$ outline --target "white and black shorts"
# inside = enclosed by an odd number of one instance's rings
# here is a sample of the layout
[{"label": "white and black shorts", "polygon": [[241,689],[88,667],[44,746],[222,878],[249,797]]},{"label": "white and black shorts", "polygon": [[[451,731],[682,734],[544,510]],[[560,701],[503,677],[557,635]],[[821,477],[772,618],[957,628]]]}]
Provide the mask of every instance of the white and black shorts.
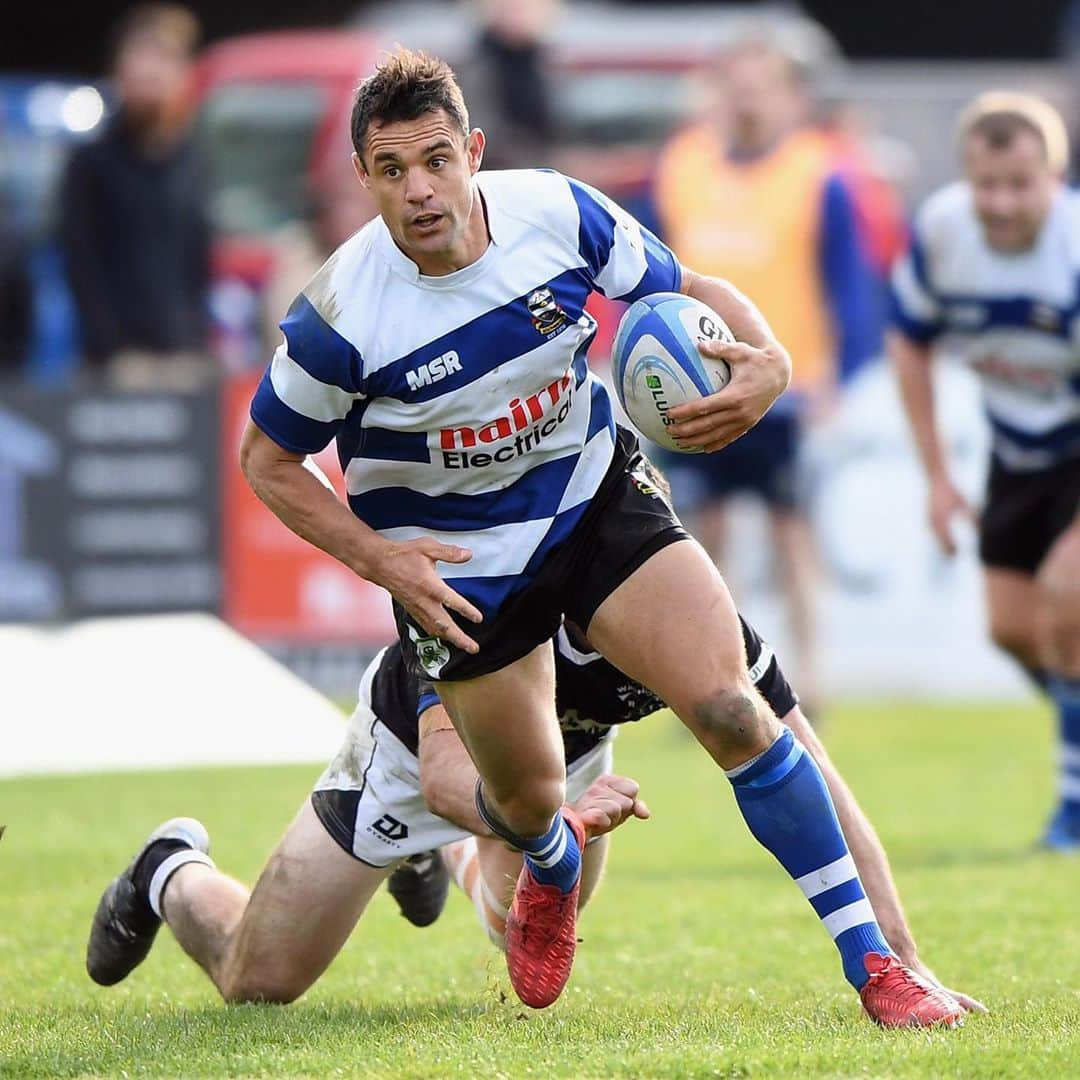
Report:
[{"label": "white and black shorts", "polygon": [[[470,833],[429,812],[421,791],[418,759],[374,713],[371,703],[371,684],[379,661],[378,656],[362,677],[358,704],[350,720],[343,745],[315,786],[311,796],[312,808],[330,835],[342,849],[360,861],[377,868],[389,867],[398,860],[466,838]],[[567,765],[567,802],[575,802],[597,778],[612,770],[614,727],[600,743]]]}]

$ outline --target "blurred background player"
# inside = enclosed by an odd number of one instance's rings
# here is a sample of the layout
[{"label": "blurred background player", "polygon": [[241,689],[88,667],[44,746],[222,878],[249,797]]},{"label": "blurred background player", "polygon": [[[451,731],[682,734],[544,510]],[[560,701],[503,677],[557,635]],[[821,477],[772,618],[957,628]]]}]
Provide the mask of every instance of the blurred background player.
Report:
[{"label": "blurred background player", "polygon": [[164,3],[133,7],[116,28],[113,69],[118,108],[99,137],[72,154],[63,183],[60,228],[82,331],[86,359],[118,386],[137,388],[197,385],[213,372],[206,354],[208,323],[207,296],[210,274],[210,231],[205,200],[203,171],[189,131],[189,88],[200,26],[185,7]]},{"label": "blurred background player", "polygon": [[820,702],[814,607],[817,574],[810,528],[797,492],[796,472],[801,426],[805,414],[826,408],[839,382],[879,351],[880,325],[870,264],[865,254],[855,207],[831,140],[805,126],[808,99],[798,63],[763,37],[745,39],[722,53],[714,69],[716,101],[708,118],[674,136],[661,153],[656,180],[656,206],[664,237],[683,262],[732,281],[754,298],[793,358],[792,386],[755,428],[717,456],[667,458],[679,508],[695,512],[697,536],[713,557],[722,560],[727,499],[740,492],[752,492],[765,502],[787,599],[799,681],[811,717]]},{"label": "blurred background player", "polygon": [[991,636],[1053,696],[1060,721],[1059,803],[1043,838],[1049,848],[1080,850],[1080,346],[1080,199],[1060,182],[1068,162],[1067,136],[1060,116],[1044,101],[1027,95],[991,93],[978,98],[962,117],[960,135],[965,178],[931,196],[916,217],[910,250],[896,265],[894,323],[889,342],[905,407],[929,485],[929,522],[943,551],[956,553],[951,524],[956,513],[972,513],[953,481],[937,427],[931,361],[937,352],[961,356],[979,378],[994,440],[988,488],[980,525],[979,553],[983,564]]},{"label": "blurred background player", "polygon": [[552,144],[556,129],[555,114],[547,56],[546,37],[556,28],[560,14],[559,0],[478,0],[479,30],[468,57],[454,67],[465,99],[469,102],[475,124],[483,129],[489,141],[484,164],[489,169],[532,168],[551,165]]}]

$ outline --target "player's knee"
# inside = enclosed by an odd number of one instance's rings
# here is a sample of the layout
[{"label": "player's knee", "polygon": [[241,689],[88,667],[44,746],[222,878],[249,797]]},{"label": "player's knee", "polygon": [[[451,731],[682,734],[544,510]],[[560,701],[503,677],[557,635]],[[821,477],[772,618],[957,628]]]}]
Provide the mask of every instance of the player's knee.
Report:
[{"label": "player's knee", "polygon": [[687,713],[697,736],[713,756],[725,764],[725,759],[734,759],[760,752],[768,735],[764,728],[755,694],[751,686],[740,682],[715,690],[691,703]]},{"label": "player's knee", "polygon": [[1040,649],[1033,627],[1004,618],[991,619],[990,635],[995,645],[1023,664],[1036,667],[1040,664]]},{"label": "player's knee", "polygon": [[284,972],[258,972],[239,969],[227,973],[220,989],[225,1002],[231,1004],[257,1003],[286,1005],[292,1003],[307,990],[309,982],[296,973]]},{"label": "player's knee", "polygon": [[1047,607],[1047,629],[1056,663],[1055,667],[1062,669],[1062,673],[1071,677],[1080,676],[1080,606],[1063,599],[1049,603]]}]

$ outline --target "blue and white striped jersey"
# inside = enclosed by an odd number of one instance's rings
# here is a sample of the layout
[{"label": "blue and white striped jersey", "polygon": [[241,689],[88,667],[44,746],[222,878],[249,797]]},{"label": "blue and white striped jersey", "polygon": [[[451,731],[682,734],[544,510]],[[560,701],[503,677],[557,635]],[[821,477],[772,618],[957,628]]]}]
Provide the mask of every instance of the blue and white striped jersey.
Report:
[{"label": "blue and white striped jersey", "polygon": [[251,418],[276,443],[297,453],[314,453],[336,438],[351,508],[357,516],[388,539],[407,540],[429,535],[473,550],[469,564],[440,566],[440,573],[488,616],[536,573],[545,556],[572,532],[613,459],[615,427],[607,390],[588,368],[585,354],[597,326],[583,306],[592,291],[627,300],[680,287],[681,270],[672,252],[603,194],[553,171],[525,170],[477,174],[492,241],[479,261],[446,276],[427,277],[401,252],[378,217],[338,248],[294,303],[281,326],[285,335],[252,401]]},{"label": "blue and white striped jersey", "polygon": [[969,186],[959,181],[930,196],[916,217],[911,248],[895,265],[892,282],[892,321],[909,339],[938,345],[945,351],[959,356],[978,374],[993,435],[993,451],[1007,468],[1022,471],[1042,469],[1080,454],[1080,196],[1065,188],[1058,193],[1034,247],[1026,252],[1002,253],[988,247],[976,216]]}]

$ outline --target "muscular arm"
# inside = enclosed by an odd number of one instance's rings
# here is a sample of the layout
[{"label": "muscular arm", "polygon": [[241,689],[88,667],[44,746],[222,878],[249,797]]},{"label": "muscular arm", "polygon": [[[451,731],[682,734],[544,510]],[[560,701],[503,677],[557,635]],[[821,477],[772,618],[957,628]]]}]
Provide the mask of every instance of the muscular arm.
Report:
[{"label": "muscular arm", "polygon": [[[434,705],[421,714],[419,722],[419,761],[421,790],[430,811],[481,838],[493,836],[476,811],[474,792],[478,775],[474,765],[442,705]],[[632,817],[647,819],[650,815],[649,807],[638,797],[639,787],[636,781],[624,776],[604,775],[594,780],[586,791],[573,805],[581,817],[588,838],[592,839],[610,832]]]},{"label": "muscular arm", "polygon": [[928,479],[947,474],[945,458],[936,427],[934,395],[931,373],[931,352],[928,346],[915,341],[894,330],[889,332],[887,339],[888,351],[897,375],[902,402],[916,445],[919,456]]},{"label": "muscular arm", "polygon": [[479,837],[489,837],[493,835],[481,818],[475,805],[476,768],[442,705],[434,705],[421,714],[419,721],[419,759],[421,791],[431,812]]},{"label": "muscular arm", "polygon": [[699,344],[704,356],[728,361],[732,372],[731,381],[720,392],[670,410],[669,417],[677,422],[670,429],[685,446],[700,446],[710,452],[721,448],[743,434],[759,421],[790,381],[791,363],[788,353],[775,338],[765,319],[753,303],[728,282],[699,274],[683,266],[682,271],[682,292],[714,309],[727,324],[737,340],[735,345],[706,340]]},{"label": "muscular arm", "polygon": [[255,493],[287,527],[305,540],[327,552],[359,576],[387,589],[429,633],[438,635],[469,652],[477,652],[476,644],[451,620],[446,609],[454,610],[479,623],[481,613],[444,583],[433,570],[437,561],[464,563],[472,557],[466,549],[443,544],[430,537],[398,544],[383,539],[353,514],[349,508],[304,465],[305,457],[281,447],[249,420],[241,442],[240,466]]},{"label": "muscular arm", "polygon": [[931,366],[930,346],[915,341],[894,329],[887,337],[888,350],[897,374],[902,402],[929,485],[929,516],[931,527],[943,551],[951,556],[957,550],[951,528],[951,518],[958,512],[971,515],[967,502],[951,481],[944,449],[937,430]]}]

